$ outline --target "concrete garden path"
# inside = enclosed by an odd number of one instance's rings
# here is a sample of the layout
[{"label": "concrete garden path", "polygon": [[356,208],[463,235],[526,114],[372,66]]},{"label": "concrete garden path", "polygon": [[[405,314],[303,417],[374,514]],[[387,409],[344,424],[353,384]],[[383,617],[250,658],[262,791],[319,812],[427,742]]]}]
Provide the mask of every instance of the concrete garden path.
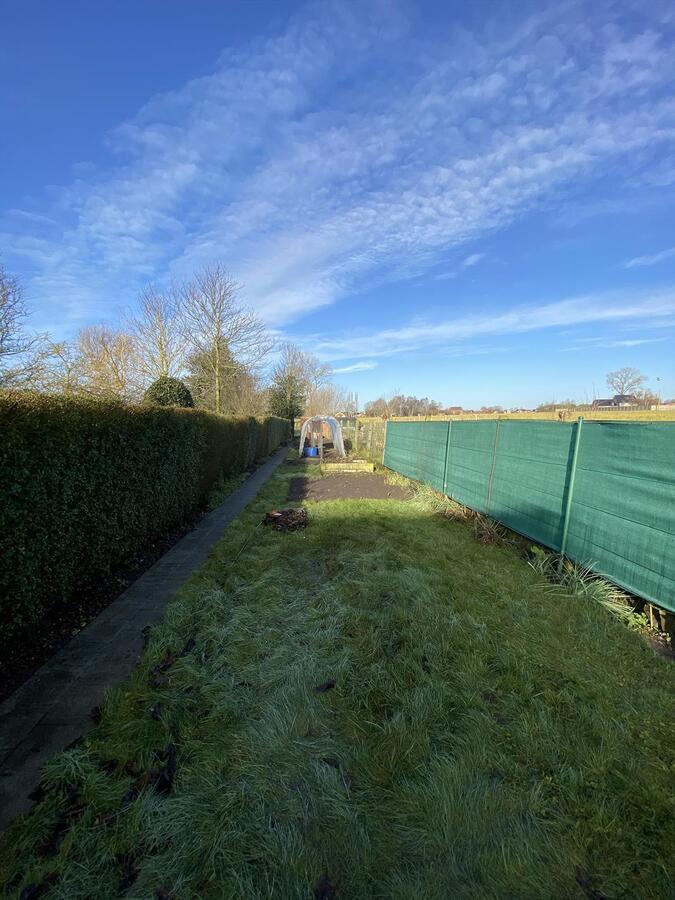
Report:
[{"label": "concrete garden path", "polygon": [[71,640],[0,706],[0,830],[13,818],[31,807],[29,794],[38,783],[41,768],[46,759],[80,737],[92,723],[92,712],[102,701],[105,691],[125,678],[138,662],[144,644],[143,629],[159,621],[169,600],[195,570],[201,566],[229,523],[239,515],[286,457],[287,449],[282,447],[235,491],[175,545],[87,627]]}]

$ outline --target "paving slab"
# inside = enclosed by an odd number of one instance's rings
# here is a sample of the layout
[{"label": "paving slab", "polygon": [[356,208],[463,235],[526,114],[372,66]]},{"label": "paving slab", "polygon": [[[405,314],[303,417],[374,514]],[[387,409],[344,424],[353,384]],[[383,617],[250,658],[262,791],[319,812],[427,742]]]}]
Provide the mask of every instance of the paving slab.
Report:
[{"label": "paving slab", "polygon": [[67,746],[92,726],[91,710],[102,702],[106,690],[122,681],[135,667],[143,651],[143,628],[160,620],[170,598],[204,562],[226,528],[255,497],[260,489],[286,457],[288,449],[280,448],[219,506],[211,512],[98,616],[93,622],[73,638],[30,678],[0,705],[0,830],[16,816],[27,811],[33,803],[28,796],[38,782],[42,766],[49,756]]}]

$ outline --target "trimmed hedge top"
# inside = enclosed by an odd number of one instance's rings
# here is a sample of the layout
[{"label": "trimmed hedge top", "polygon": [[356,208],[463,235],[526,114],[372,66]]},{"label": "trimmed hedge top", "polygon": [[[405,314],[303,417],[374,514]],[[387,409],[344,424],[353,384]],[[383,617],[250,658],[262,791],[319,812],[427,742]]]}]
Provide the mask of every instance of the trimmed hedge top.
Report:
[{"label": "trimmed hedge top", "polygon": [[55,603],[68,598],[77,588],[105,574],[162,533],[181,522],[200,508],[217,480],[242,471],[271,452],[288,436],[288,422],[283,419],[232,419],[199,410],[145,406],[125,406],[118,403],[21,393],[0,393],[0,560],[0,614],[4,625],[12,635],[31,625]]},{"label": "trimmed hedge top", "polygon": [[174,406],[188,408],[194,408],[194,401],[191,392],[181,380],[167,376],[161,376],[149,386],[144,395],[144,403],[162,406]]}]

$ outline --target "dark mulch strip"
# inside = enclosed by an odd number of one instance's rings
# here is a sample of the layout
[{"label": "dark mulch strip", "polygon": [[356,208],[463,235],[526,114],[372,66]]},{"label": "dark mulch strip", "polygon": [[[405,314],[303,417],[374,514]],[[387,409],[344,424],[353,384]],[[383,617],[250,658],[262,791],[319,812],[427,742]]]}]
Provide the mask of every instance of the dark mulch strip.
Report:
[{"label": "dark mulch strip", "polygon": [[343,499],[380,499],[407,500],[412,496],[410,492],[396,485],[388,484],[382,475],[375,473],[338,473],[327,475],[320,479],[312,479],[305,476],[300,476],[292,479],[289,488],[288,500],[296,502],[303,500],[317,501]]},{"label": "dark mulch strip", "polygon": [[194,528],[208,511],[204,511],[145,546],[141,551],[106,577],[98,580],[81,589],[77,594],[56,607],[21,639],[4,645],[0,657],[0,701],[6,698],[24,682],[56,652],[95,618],[184,536]]}]

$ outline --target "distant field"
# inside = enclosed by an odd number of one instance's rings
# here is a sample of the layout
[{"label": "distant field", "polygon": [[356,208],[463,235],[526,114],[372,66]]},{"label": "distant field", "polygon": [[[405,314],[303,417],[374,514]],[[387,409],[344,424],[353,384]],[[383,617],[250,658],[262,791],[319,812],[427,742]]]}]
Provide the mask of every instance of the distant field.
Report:
[{"label": "distant field", "polygon": [[[675,421],[675,409],[654,411],[644,410],[597,410],[586,409],[582,410],[570,410],[567,415],[567,420],[573,420],[581,416],[587,419],[600,420],[643,421]],[[529,412],[490,414],[483,414],[465,413],[451,416],[443,415],[426,417],[429,419],[442,420],[450,419],[455,420],[506,419],[558,420],[558,412]],[[421,417],[391,417],[397,421],[418,421]],[[359,417],[360,421],[378,421],[378,419],[370,417]]]}]

